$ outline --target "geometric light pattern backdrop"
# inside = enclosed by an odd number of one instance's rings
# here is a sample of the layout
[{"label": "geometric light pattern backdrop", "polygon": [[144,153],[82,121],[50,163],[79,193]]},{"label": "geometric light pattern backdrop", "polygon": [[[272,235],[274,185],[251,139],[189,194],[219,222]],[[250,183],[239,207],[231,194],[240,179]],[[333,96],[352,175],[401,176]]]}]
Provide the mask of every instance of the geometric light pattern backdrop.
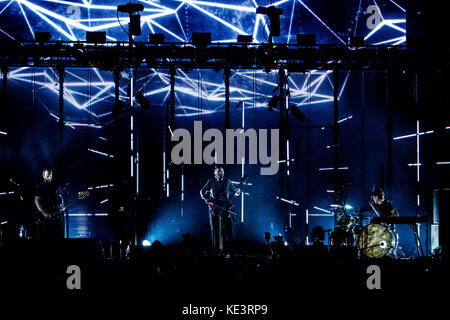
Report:
[{"label": "geometric light pattern backdrop", "polygon": [[[144,10],[141,14],[142,36],[135,37],[135,41],[147,41],[148,33],[164,33],[166,41],[189,42],[192,32],[212,32],[212,41],[235,42],[238,35],[245,34],[253,35],[254,42],[267,42],[268,28],[266,16],[256,14],[256,7],[271,4],[285,10],[281,20],[282,36],[274,38],[274,42],[295,43],[297,33],[315,33],[318,43],[347,44],[349,36],[363,36],[368,44],[382,44],[397,45],[405,43],[405,9],[397,2],[391,0],[317,1],[299,0],[265,1],[250,0],[244,1],[149,1],[135,1],[144,5]],[[84,40],[86,31],[106,31],[108,41],[127,41],[126,30],[129,18],[127,14],[117,13],[117,1],[82,0],[78,1],[48,0],[44,1],[0,0],[0,39],[32,40],[36,31],[50,31],[52,40]],[[85,88],[86,74],[68,70],[65,93],[66,107],[70,106],[79,109],[85,109],[88,104],[98,125],[102,124],[102,117],[106,112],[99,104],[105,100],[112,102],[114,84],[110,75],[103,75],[98,69],[93,69],[90,84],[92,88],[88,99]],[[223,106],[224,92],[223,79],[219,76],[217,82],[204,75],[203,87],[197,88],[197,78],[178,69],[177,76],[177,114],[189,116],[198,112],[196,103],[186,105],[186,101],[196,101],[199,92],[206,103],[202,113],[212,113]],[[312,78],[311,103],[329,102],[333,97],[321,90],[322,85],[329,84],[328,71],[312,71]],[[156,77],[163,86],[143,92],[146,96],[155,95],[153,102],[164,102],[169,91],[167,73],[154,71],[139,85],[144,86]],[[34,73],[34,79],[39,88],[46,90],[56,98],[58,90],[55,84],[55,70],[46,69]],[[291,77],[291,99],[298,104],[305,103],[307,76],[297,75]],[[29,68],[21,68],[12,71],[9,76],[11,81],[28,82],[32,74]],[[231,86],[231,100],[244,100],[250,93]],[[260,84],[275,88],[277,82],[273,79],[266,79],[262,72]],[[245,79],[250,76],[245,72],[235,72],[233,77]],[[270,97],[262,95],[261,106]],[[126,88],[122,87],[121,94],[126,95]],[[45,106],[51,112],[55,106]]]},{"label": "geometric light pattern backdrop", "polygon": [[[166,42],[189,42],[193,32],[211,32],[213,42],[236,42],[238,35],[252,35],[255,43],[267,42],[268,32],[267,16],[256,14],[256,7],[273,5],[284,10],[281,18],[281,37],[274,37],[274,43],[296,43],[296,34],[315,34],[318,44],[335,44],[346,45],[350,36],[363,36],[367,44],[404,45],[406,40],[406,14],[403,0],[299,0],[265,1],[257,0],[235,1],[153,0],[135,1],[144,5],[144,11],[140,13],[142,36],[134,37],[135,41],[147,41],[149,33],[164,33]],[[24,0],[0,0],[0,39],[32,40],[37,31],[50,31],[52,40],[75,41],[84,41],[86,31],[106,31],[107,41],[127,41],[128,14],[117,13],[117,6],[129,1],[91,0],[66,1],[62,0],[28,1]],[[112,73],[95,68],[87,69],[68,69],[64,80],[65,119],[70,131],[85,128],[100,132],[112,119],[111,109],[114,103],[114,81]],[[179,120],[190,120],[199,116],[209,117],[224,110],[225,92],[223,71],[177,69],[175,91],[175,113]],[[9,70],[8,79],[12,86],[23,87],[23,96],[35,89],[36,105],[56,123],[58,112],[58,79],[56,69],[25,67]],[[331,71],[321,70],[310,70],[304,74],[296,73],[289,76],[290,103],[313,110],[329,110],[333,100],[333,83]],[[265,108],[278,84],[276,71],[266,72],[262,70],[231,70],[230,97],[232,107],[240,101],[248,101],[247,108]],[[160,112],[163,116],[170,89],[168,70],[138,70],[135,92],[141,91],[152,104],[151,112]],[[358,107],[353,107],[349,97],[362,86],[360,80],[349,72],[341,72],[339,96],[349,99],[340,105],[340,121],[343,125],[342,134],[346,132],[345,123],[358,123]],[[324,132],[318,132],[323,135],[316,142],[324,156],[318,158],[315,166],[330,167],[331,133],[326,138]],[[128,101],[129,72],[124,70],[120,84],[120,93],[122,101]],[[346,156],[355,160],[356,152],[350,149],[342,159],[342,167],[348,167]],[[317,178],[314,182],[320,185],[321,192],[325,192],[328,181]],[[325,193],[324,202],[317,201],[316,206],[329,209]],[[384,79],[367,75],[367,82],[374,83]],[[319,171],[323,175],[331,176],[331,171]],[[411,164],[415,159],[413,145],[412,153]],[[397,134],[410,133],[405,129]],[[230,116],[239,118],[239,114]]]}]

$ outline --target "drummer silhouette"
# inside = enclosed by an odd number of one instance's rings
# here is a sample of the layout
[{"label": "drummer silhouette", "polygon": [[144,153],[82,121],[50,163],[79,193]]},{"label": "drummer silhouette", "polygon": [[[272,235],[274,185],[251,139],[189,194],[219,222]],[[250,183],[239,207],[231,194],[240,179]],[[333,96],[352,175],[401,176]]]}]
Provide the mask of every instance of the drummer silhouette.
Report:
[{"label": "drummer silhouette", "polygon": [[[393,207],[391,203],[386,200],[384,191],[380,188],[375,188],[377,189],[372,190],[371,195],[369,202],[370,206],[376,214],[380,217],[399,217],[398,211]],[[395,238],[395,244],[391,252],[391,256],[398,257],[398,253],[403,256],[405,256],[400,246],[398,246],[398,234],[396,231],[395,225],[392,224],[389,226],[386,225],[394,240]]]},{"label": "drummer silhouette", "polygon": [[391,203],[385,200],[385,195],[383,189],[379,188],[376,189],[371,192],[371,197],[369,201],[369,204],[373,210],[378,216],[383,217],[398,217],[399,215],[398,211],[393,207]]}]

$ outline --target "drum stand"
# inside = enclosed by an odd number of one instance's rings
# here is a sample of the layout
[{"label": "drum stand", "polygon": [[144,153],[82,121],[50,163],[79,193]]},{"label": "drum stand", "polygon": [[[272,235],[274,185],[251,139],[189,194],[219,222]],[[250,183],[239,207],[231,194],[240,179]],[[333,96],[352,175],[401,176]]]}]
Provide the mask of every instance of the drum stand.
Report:
[{"label": "drum stand", "polygon": [[[420,236],[418,233],[417,225],[415,224],[409,224],[410,228],[413,230],[415,239],[416,247],[418,256],[424,256],[423,252],[423,248],[421,243]],[[420,247],[420,252],[419,250]]]},{"label": "drum stand", "polygon": [[356,243],[355,247],[356,246],[358,250],[358,255],[361,259],[362,256],[366,256],[363,254],[363,250],[368,249],[366,248],[359,248],[358,241],[360,236],[363,229],[363,224],[364,218],[367,218],[367,216],[365,216],[361,213],[358,214],[359,222],[358,220],[359,230],[359,235],[357,236]]}]

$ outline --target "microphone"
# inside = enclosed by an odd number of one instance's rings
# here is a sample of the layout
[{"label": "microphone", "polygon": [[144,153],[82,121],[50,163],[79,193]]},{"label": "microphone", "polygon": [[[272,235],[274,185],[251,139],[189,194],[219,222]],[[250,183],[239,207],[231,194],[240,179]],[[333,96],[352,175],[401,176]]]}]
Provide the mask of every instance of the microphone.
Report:
[{"label": "microphone", "polygon": [[122,12],[126,13],[131,14],[134,12],[144,11],[144,7],[143,4],[140,4],[128,3],[124,5],[119,5],[117,8],[118,12]]}]

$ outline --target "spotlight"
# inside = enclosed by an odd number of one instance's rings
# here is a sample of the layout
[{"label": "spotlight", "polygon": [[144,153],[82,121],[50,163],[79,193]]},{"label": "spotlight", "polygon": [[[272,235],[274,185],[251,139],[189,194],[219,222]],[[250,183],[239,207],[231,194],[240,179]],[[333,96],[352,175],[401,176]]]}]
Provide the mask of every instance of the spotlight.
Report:
[{"label": "spotlight", "polygon": [[279,96],[275,94],[270,100],[268,104],[268,106],[267,110],[270,112],[275,108],[276,108],[279,102],[280,98]]},{"label": "spotlight", "polygon": [[139,12],[144,10],[144,8],[143,4],[140,4],[128,3],[124,5],[118,5],[117,9],[119,13],[120,12],[131,14],[135,12]]},{"label": "spotlight", "polygon": [[142,242],[142,246],[147,247],[151,246],[151,242],[148,240],[143,240]]},{"label": "spotlight", "polygon": [[117,11],[119,12],[128,13],[130,18],[129,28],[129,32],[130,36],[133,35],[137,36],[141,35],[141,29],[140,20],[141,16],[138,14],[132,14],[142,11],[144,11],[144,7],[143,4],[135,4],[130,2],[124,5],[118,5],[117,7]]},{"label": "spotlight", "polygon": [[280,17],[283,13],[283,9],[274,7],[275,6],[270,6],[268,7],[259,7],[256,9],[256,13],[259,14],[263,14],[268,16],[271,24],[270,27],[271,36],[273,37],[280,36]]},{"label": "spotlight", "polygon": [[206,45],[211,43],[211,33],[205,33],[197,32],[193,32],[192,35],[192,43],[199,46],[206,46]]},{"label": "spotlight", "polygon": [[250,43],[254,40],[253,39],[252,35],[238,35],[237,40],[237,42],[242,43]]},{"label": "spotlight", "polygon": [[138,91],[135,96],[136,100],[141,107],[145,110],[149,109],[150,105],[149,101],[147,100],[141,91]]},{"label": "spotlight", "polygon": [[129,33],[132,35],[137,36],[141,35],[141,25],[140,20],[141,16],[137,14],[135,15],[131,15],[130,18],[129,29]]},{"label": "spotlight", "polygon": [[291,105],[290,107],[289,105],[289,110],[294,117],[298,120],[302,122],[306,120],[306,116],[301,112],[297,106],[293,105]]},{"label": "spotlight", "polygon": [[86,50],[84,46],[80,44],[76,44],[75,46],[70,49],[69,49],[71,54],[76,61],[80,64],[85,65],[87,65]]}]

